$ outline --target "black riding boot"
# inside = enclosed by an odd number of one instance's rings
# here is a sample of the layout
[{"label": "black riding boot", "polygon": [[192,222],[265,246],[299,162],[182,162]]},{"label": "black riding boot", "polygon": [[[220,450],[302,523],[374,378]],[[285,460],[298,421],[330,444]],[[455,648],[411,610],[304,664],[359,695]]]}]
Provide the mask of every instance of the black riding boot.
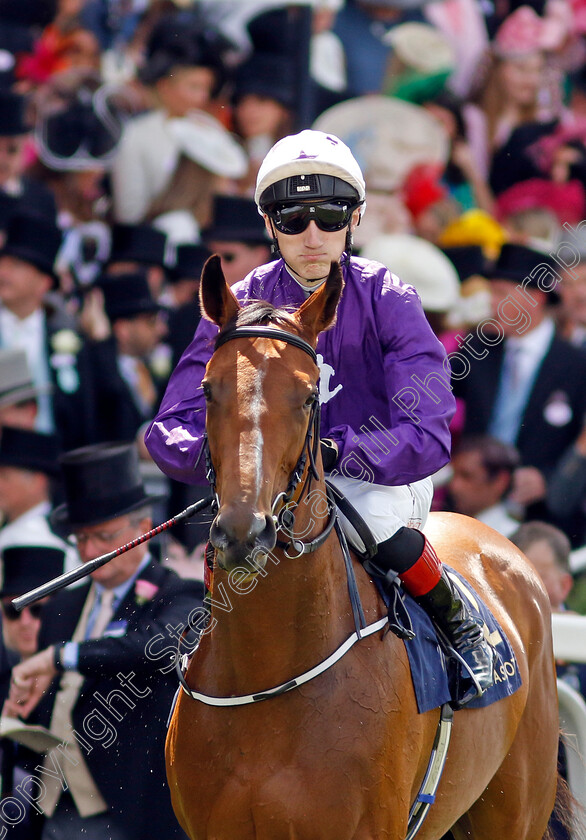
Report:
[{"label": "black riding boot", "polygon": [[397,572],[405,588],[425,610],[432,620],[438,633],[438,638],[446,654],[460,662],[457,696],[453,700],[457,708],[478,697],[494,683],[494,650],[485,638],[482,627],[475,621],[458,589],[448,576],[433,548],[421,532],[404,527],[393,537],[379,545],[374,561],[380,568],[392,569]]}]

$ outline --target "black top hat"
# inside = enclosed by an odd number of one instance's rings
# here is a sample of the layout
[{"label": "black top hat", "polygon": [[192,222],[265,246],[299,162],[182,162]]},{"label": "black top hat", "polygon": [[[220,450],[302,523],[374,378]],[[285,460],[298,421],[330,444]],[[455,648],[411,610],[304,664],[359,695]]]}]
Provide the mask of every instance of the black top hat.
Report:
[{"label": "black top hat", "polygon": [[58,438],[54,435],[8,426],[4,426],[0,436],[0,466],[9,466],[44,473],[50,476],[60,476],[59,458],[60,452]]},{"label": "black top hat", "polygon": [[143,264],[150,264],[165,267],[165,255],[167,239],[163,232],[147,224],[137,224],[137,225],[118,223],[112,226],[112,241],[110,254],[108,262],[135,262]]},{"label": "black top hat", "polygon": [[196,8],[165,15],[157,22],[151,33],[146,50],[146,60],[139,74],[143,84],[153,84],[169,75],[177,67],[206,67],[214,72],[216,79],[214,95],[218,92],[224,82],[225,70],[222,55],[231,45],[219,32],[216,28],[211,27]]},{"label": "black top hat", "polygon": [[30,126],[26,124],[25,113],[26,99],[22,95],[6,90],[0,90],[0,135],[5,137],[21,135],[31,131]]},{"label": "black top hat", "polygon": [[143,486],[140,471],[138,451],[133,443],[108,442],[92,445],[68,452],[61,459],[66,502],[56,508],[51,517],[52,523],[62,529],[74,530],[80,527],[96,525],[127,514],[153,502],[154,498],[147,495]]},{"label": "black top hat", "polygon": [[40,545],[16,545],[5,548],[2,552],[3,582],[0,596],[18,596],[38,587],[63,573],[65,562],[65,549]]},{"label": "black top hat", "polygon": [[30,263],[42,272],[52,277],[54,284],[58,284],[59,279],[54,266],[56,258],[62,243],[62,234],[59,228],[47,218],[39,215],[28,213],[23,213],[19,211],[8,219],[5,243],[0,255],[10,255]]},{"label": "black top hat", "polygon": [[474,275],[486,276],[489,266],[482,249],[480,245],[467,245],[442,248],[443,251],[455,267],[461,282]]},{"label": "black top hat", "polygon": [[[530,288],[541,288],[539,281],[543,275],[544,271],[536,272],[537,266],[544,265],[555,275],[559,275],[559,266],[549,254],[523,245],[512,243],[505,243],[502,247],[498,259],[485,276],[490,280],[500,279],[518,283]],[[546,291],[552,302],[557,302],[559,297],[554,288],[542,288],[541,291]]]},{"label": "black top hat", "polygon": [[274,100],[286,108],[293,109],[296,104],[296,90],[293,63],[287,56],[268,52],[255,52],[234,71],[232,100],[235,105],[244,96],[252,94]]},{"label": "black top hat", "polygon": [[211,252],[203,245],[190,243],[184,243],[176,246],[175,251],[175,258],[173,264],[169,270],[169,281],[176,282],[182,279],[199,279],[205,261],[211,256]]},{"label": "black top hat", "polygon": [[47,115],[38,122],[35,132],[36,143],[40,159],[49,168],[56,171],[82,171],[108,165],[115,157],[122,132],[122,120],[108,105],[100,89],[93,97],[91,102],[76,101],[63,111]]},{"label": "black top hat", "polygon": [[214,199],[211,225],[201,233],[204,241],[214,240],[246,242],[252,244],[271,244],[267,234],[263,219],[258,212],[257,206],[253,199],[243,197],[224,195],[216,195]]},{"label": "black top hat", "polygon": [[110,321],[114,321],[119,318],[131,318],[136,315],[143,313],[157,312],[162,308],[152,296],[149,285],[144,272],[135,272],[126,274],[114,275],[103,275],[96,284],[102,290],[104,297],[104,305],[106,313]]}]

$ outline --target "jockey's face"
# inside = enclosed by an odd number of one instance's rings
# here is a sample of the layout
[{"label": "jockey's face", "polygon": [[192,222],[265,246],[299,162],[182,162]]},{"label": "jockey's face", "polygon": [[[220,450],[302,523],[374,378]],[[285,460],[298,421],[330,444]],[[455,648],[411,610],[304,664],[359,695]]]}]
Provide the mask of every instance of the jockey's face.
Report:
[{"label": "jockey's face", "polygon": [[320,229],[314,221],[310,221],[306,228],[301,232],[296,234],[286,234],[277,230],[272,220],[265,214],[265,224],[271,238],[276,237],[281,254],[288,267],[300,283],[311,288],[315,288],[315,281],[324,280],[328,275],[332,261],[339,262],[346,245],[346,239],[348,228],[353,232],[357,225],[360,217],[360,212],[357,208],[352,214],[349,224],[340,230],[334,231],[325,231]]}]

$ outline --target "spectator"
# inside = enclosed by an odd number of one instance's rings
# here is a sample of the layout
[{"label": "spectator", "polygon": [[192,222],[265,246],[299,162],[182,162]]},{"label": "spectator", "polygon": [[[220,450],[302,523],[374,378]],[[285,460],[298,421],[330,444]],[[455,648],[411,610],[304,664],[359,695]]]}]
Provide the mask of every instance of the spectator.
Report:
[{"label": "spectator", "polygon": [[212,193],[225,187],[224,178],[238,178],[244,175],[247,165],[246,154],[222,125],[206,112],[223,81],[224,69],[216,39],[210,39],[210,31],[199,27],[196,17],[184,12],[164,16],[155,27],[150,37],[142,79],[153,87],[158,107],[128,121],[112,171],[112,183],[115,220],[127,223],[150,221],[171,210],[183,210],[191,214],[200,227],[208,223]]},{"label": "spectator", "polygon": [[[45,776],[46,791],[39,803],[46,816],[42,837],[106,837],[118,840],[140,840],[153,836],[169,839],[184,837],[173,814],[165,775],[164,748],[168,710],[177,685],[169,651],[174,649],[167,627],[178,633],[201,602],[201,584],[181,579],[152,559],[144,542],[93,572],[91,584],[55,596],[46,606],[39,638],[40,652],[14,668],[10,696],[4,712],[28,718],[48,727],[55,736],[68,740],[67,752],[77,763],[63,762],[67,788]],[[108,444],[89,447],[66,454],[63,460],[66,502],[56,513],[57,520],[76,537],[83,562],[133,540],[151,528],[150,501],[141,484],[137,452],[132,445]],[[109,748],[87,748],[89,735],[82,725],[95,712],[97,695],[105,699],[99,722],[109,733]],[[83,742],[71,737],[72,730],[85,733]],[[152,644],[160,633],[161,645]],[[145,803],[156,803],[156,807],[145,807]]]},{"label": "spectator", "polygon": [[104,276],[98,281],[104,297],[104,306],[111,328],[111,337],[92,345],[97,371],[97,423],[100,440],[116,440],[133,441],[142,425],[153,417],[170,373],[170,351],[165,373],[158,376],[151,364],[152,353],[168,330],[161,314],[162,308],[152,296],[144,272],[112,276]]},{"label": "spectator", "polygon": [[268,261],[270,257],[270,242],[262,218],[259,214],[254,200],[243,197],[217,195],[214,199],[212,220],[210,226],[202,232],[202,237],[209,251],[220,256],[224,274],[228,283],[232,285],[245,277],[251,270]]},{"label": "spectator", "polygon": [[39,160],[36,172],[56,197],[60,227],[67,230],[81,224],[107,217],[110,205],[105,177],[111,166],[122,132],[122,115],[115,103],[111,92],[94,80],[81,78],[79,83],[57,110],[52,103],[48,106],[38,103],[39,114],[35,131],[35,145]]},{"label": "spectator", "polygon": [[[3,581],[0,593],[0,606],[2,618],[2,635],[7,650],[6,667],[0,669],[0,700],[3,706],[8,695],[12,670],[18,662],[27,660],[38,651],[38,637],[41,624],[41,615],[48,597],[19,611],[12,604],[12,600],[62,574],[64,570],[64,552],[57,548],[25,545],[10,546],[0,553],[0,560],[3,571]],[[38,837],[38,817],[30,801],[23,795],[21,786],[27,775],[26,768],[28,752],[21,749],[17,742],[4,738],[0,742],[0,755],[2,779],[2,797],[14,796],[20,804],[18,826],[13,828],[7,814],[0,814],[0,824],[6,832],[10,831],[14,839],[31,840]]]},{"label": "spectator", "polygon": [[152,296],[156,298],[161,294],[166,277],[167,255],[167,237],[164,232],[148,224],[130,224],[116,223],[112,226],[111,247],[109,256],[106,262],[105,271],[108,275],[116,275],[145,270]]},{"label": "spectator", "polygon": [[1,552],[1,560],[3,576],[0,594],[1,601],[3,637],[6,647],[12,655],[13,665],[29,658],[37,652],[42,610],[47,598],[26,607],[19,611],[11,604],[13,599],[26,593],[61,575],[64,571],[65,551],[56,547],[24,544],[5,547]]},{"label": "spectator", "polygon": [[483,177],[488,181],[491,162],[495,150],[502,147],[516,127],[538,121],[544,123],[558,117],[561,111],[561,92],[548,85],[547,66],[547,37],[545,21],[530,7],[525,5],[519,7],[507,17],[497,31],[492,44],[491,61],[479,90],[471,97],[477,104],[468,106],[465,110],[470,140],[475,153],[476,163]]},{"label": "spectator", "polygon": [[[571,549],[570,542],[565,534],[551,524],[539,521],[531,521],[522,524],[510,537],[511,541],[522,551],[531,562],[541,578],[549,597],[551,607],[553,612],[562,612],[567,609],[565,603],[573,585],[573,578],[570,572],[570,565],[569,561]],[[580,689],[574,684],[574,688]]]},{"label": "spectator", "polygon": [[294,122],[296,93],[293,61],[283,54],[254,52],[249,58],[237,67],[234,75],[232,97],[233,126],[237,136],[241,138],[249,159],[248,172],[240,188],[252,197],[259,167],[266,154],[275,142],[291,132]]},{"label": "spectator", "polygon": [[[545,519],[563,528],[577,546],[583,542],[584,526],[580,516],[574,521],[559,521],[546,506],[548,482],[561,459],[580,433],[586,409],[586,395],[582,384],[586,375],[586,355],[555,335],[555,326],[548,308],[553,300],[557,300],[558,264],[547,254],[516,244],[505,244],[489,276],[492,294],[493,316],[478,327],[452,359],[459,365],[457,373],[453,366],[455,392],[465,400],[466,414],[465,433],[488,433],[507,443],[514,444],[519,451],[522,465],[515,472],[509,501],[519,506],[519,516]],[[467,346],[470,352],[462,353],[463,346]],[[465,366],[466,374],[462,375],[461,365]]]},{"label": "spectator", "polygon": [[451,477],[447,484],[449,508],[457,512],[477,519],[507,537],[517,530],[519,522],[511,516],[507,508],[506,498],[512,484],[514,473],[520,463],[519,455],[515,448],[487,435],[464,437],[453,451],[451,463]]},{"label": "spectator", "polygon": [[59,302],[59,296],[49,299],[49,292],[58,288],[59,279],[53,266],[63,237],[57,227],[41,217],[30,215],[12,216],[8,229],[6,241],[0,253],[0,345],[10,349],[24,349],[38,394],[38,412],[36,426],[38,430],[58,433],[63,450],[94,439],[93,371],[87,348],[70,316],[54,304]]},{"label": "spectator", "polygon": [[33,207],[35,211],[54,221],[56,214],[55,198],[49,189],[26,174],[26,158],[25,154],[26,142],[30,138],[31,128],[26,118],[27,99],[14,91],[0,91],[0,194],[12,197],[16,200],[14,212]]},{"label": "spectator", "polygon": [[0,552],[13,545],[26,545],[59,550],[66,553],[66,571],[79,566],[79,557],[75,548],[67,543],[53,531],[48,518],[53,508],[56,487],[60,476],[58,443],[55,437],[33,431],[5,426],[0,437],[0,509],[4,522],[0,532]]}]

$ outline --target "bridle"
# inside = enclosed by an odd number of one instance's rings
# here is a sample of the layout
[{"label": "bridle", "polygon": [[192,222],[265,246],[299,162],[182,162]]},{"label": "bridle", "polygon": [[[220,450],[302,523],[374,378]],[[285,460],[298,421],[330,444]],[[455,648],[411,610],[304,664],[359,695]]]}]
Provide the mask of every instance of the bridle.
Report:
[{"label": "bridle", "polygon": [[[289,558],[293,559],[312,552],[322,546],[336,525],[337,516],[335,501],[329,487],[326,492],[330,512],[327,524],[321,534],[313,540],[306,542],[294,536],[295,510],[302,496],[310,493],[312,479],[319,480],[320,476],[316,464],[317,453],[320,445],[320,419],[319,402],[317,398],[311,407],[307,430],[303,448],[290,476],[286,490],[279,493],[272,503],[271,511],[277,530],[291,537],[287,542],[278,539],[277,544]],[[215,344],[215,351],[231,340],[242,338],[266,338],[280,341],[296,347],[308,354],[317,367],[318,362],[316,350],[302,337],[277,327],[257,325],[259,326],[235,326],[219,334]],[[216,474],[211,457],[208,440],[206,435],[204,446],[206,465],[206,477],[215,496],[218,508],[219,504],[216,489]]]}]

